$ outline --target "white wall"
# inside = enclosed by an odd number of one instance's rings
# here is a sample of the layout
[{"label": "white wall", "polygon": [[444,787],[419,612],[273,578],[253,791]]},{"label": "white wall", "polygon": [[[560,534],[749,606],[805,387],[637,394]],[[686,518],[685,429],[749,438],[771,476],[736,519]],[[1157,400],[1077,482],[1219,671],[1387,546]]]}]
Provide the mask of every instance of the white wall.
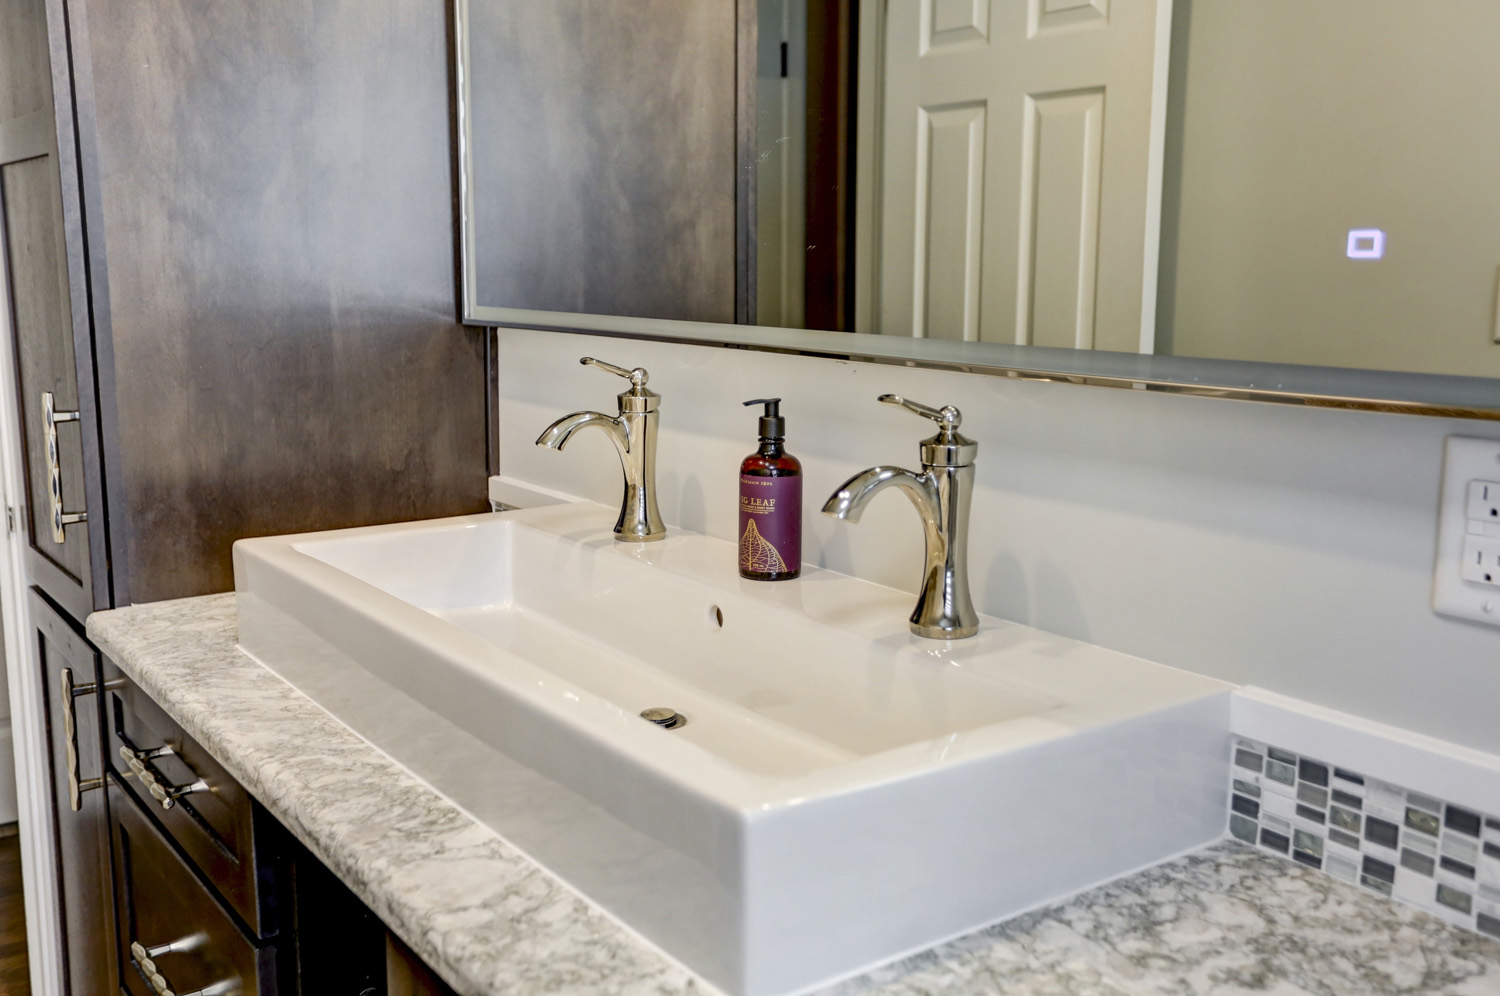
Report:
[{"label": "white wall", "polygon": [[1500,437],[1500,424],[1189,398],[730,349],[505,329],[499,331],[501,470],[510,477],[615,504],[621,491],[618,461],[603,433],[583,433],[562,453],[536,448],[533,439],[554,418],[585,407],[612,413],[623,382],[577,363],[584,354],[651,371],[650,386],[663,395],[659,479],[662,512],[671,525],[734,539],[738,460],[755,448],[755,411],[739,407],[744,399],[780,395],[789,426],[788,447],[805,465],[807,520],[805,560],[914,592],[922,557],[919,521],[905,498],[884,495],[856,526],[817,515],[821,500],[849,475],[877,462],[913,466],[931,424],[873,400],[888,391],[964,410],[964,432],[980,443],[970,560],[976,603],[982,611],[1182,668],[1269,689],[1491,752],[1500,752],[1500,630],[1436,617],[1429,605],[1442,441],[1447,433]]}]

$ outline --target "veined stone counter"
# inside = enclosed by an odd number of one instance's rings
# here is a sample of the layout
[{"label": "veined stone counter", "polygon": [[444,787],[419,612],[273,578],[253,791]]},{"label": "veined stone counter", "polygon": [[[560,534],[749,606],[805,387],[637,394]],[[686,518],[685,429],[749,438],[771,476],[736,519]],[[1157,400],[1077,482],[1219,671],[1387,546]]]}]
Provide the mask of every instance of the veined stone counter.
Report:
[{"label": "veined stone counter", "polygon": [[[89,616],[89,637],[448,982],[466,996],[557,993],[602,994],[712,994],[713,989],[603,912],[236,647],[235,595],[226,594],[133,606]],[[1072,899],[918,954],[824,990],[825,996],[1242,996],[1497,996],[1500,992],[1500,944],[1346,884],[1228,842],[1122,879]]]}]

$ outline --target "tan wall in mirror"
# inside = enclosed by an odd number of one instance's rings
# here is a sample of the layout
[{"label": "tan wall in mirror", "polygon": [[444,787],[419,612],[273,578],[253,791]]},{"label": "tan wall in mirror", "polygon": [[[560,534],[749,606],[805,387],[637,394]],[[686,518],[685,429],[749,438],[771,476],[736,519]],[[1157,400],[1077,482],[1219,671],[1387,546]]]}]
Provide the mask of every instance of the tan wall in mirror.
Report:
[{"label": "tan wall in mirror", "polygon": [[[1440,5],[1399,0],[1209,0],[1176,0],[1157,351],[1182,355],[1500,377],[1500,346],[1494,343],[1497,269],[1500,265],[1500,6],[1495,0],[1445,0]],[[1381,228],[1388,236],[1382,260],[1350,260],[1345,254],[1347,232],[1354,228]]]}]

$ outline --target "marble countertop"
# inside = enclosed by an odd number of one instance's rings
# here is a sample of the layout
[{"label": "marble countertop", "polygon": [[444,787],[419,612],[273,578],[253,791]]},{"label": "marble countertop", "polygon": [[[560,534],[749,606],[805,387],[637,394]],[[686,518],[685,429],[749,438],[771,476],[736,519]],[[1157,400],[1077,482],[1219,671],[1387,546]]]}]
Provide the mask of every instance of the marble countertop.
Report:
[{"label": "marble countertop", "polygon": [[[226,594],[142,605],[93,614],[87,622],[90,637],[450,984],[466,996],[521,993],[712,994],[713,989],[604,913],[236,647],[235,596]],[[1087,892],[1072,900],[961,938],[824,990],[825,996],[1242,996],[1497,996],[1500,992],[1500,944],[1370,893],[1235,843],[1223,843]]]}]

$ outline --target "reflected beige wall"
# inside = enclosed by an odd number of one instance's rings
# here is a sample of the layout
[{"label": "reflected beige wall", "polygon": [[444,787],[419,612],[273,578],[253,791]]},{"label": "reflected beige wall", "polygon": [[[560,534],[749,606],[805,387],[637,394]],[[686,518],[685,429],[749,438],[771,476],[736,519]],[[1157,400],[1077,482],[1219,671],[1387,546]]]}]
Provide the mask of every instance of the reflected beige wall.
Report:
[{"label": "reflected beige wall", "polygon": [[[1165,184],[1158,352],[1185,355],[1500,377],[1500,345],[1495,344],[1496,280],[1500,257],[1500,4],[1493,0],[1318,0],[1177,0]],[[1351,227],[1386,231],[1386,256],[1377,262],[1346,259],[1344,242]]]}]

